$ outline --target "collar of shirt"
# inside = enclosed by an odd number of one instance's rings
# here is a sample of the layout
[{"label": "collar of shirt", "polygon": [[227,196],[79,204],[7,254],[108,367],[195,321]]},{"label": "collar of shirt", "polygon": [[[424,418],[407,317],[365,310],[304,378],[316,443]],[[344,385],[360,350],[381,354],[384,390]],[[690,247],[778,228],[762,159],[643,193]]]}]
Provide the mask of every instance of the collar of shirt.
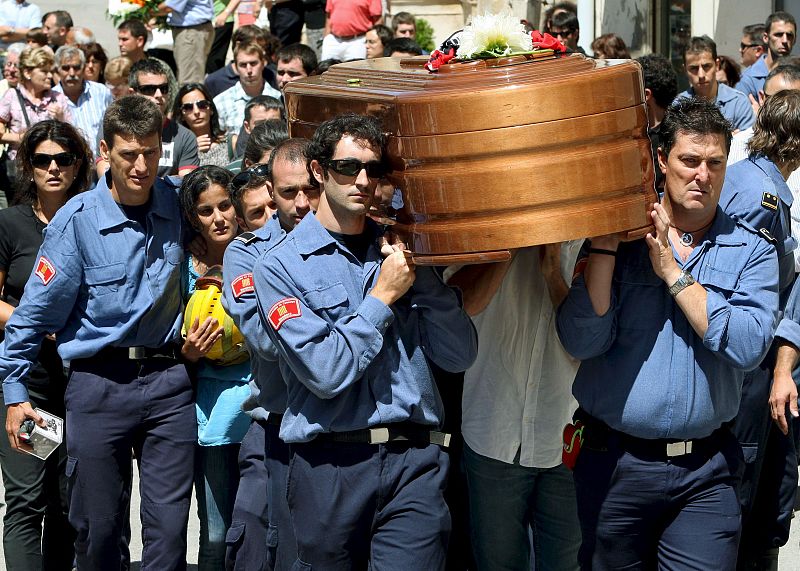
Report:
[{"label": "collar of shirt", "polygon": [[736,222],[729,216],[717,205],[715,219],[698,246],[694,248],[685,264],[673,249],[678,265],[688,270],[695,266],[698,261],[707,250],[713,245],[726,246],[740,246],[745,245],[741,237],[737,237],[736,226]]},{"label": "collar of shirt", "polygon": [[82,84],[82,89],[80,94],[78,98],[78,103],[73,103],[71,99],[66,95],[62,82],[59,82],[55,87],[54,85],[53,90],[64,94],[68,101],[68,103],[72,108],[80,107],[83,102],[90,98],[92,94],[90,88],[89,81],[83,79]]},{"label": "collar of shirt", "polygon": [[[98,229],[102,231],[127,224],[129,220],[122,211],[112,197],[109,184],[110,172],[98,182],[95,191],[99,193],[97,202],[98,214]],[[157,177],[151,189],[151,206],[150,213],[170,220],[172,209],[165,195],[171,191],[158,187],[163,183]]]},{"label": "collar of shirt", "polygon": [[763,155],[760,154],[755,157],[748,158],[771,179],[780,198],[786,205],[791,206],[794,200],[794,197],[786,182],[776,164]]},{"label": "collar of shirt", "polygon": [[[295,236],[295,243],[299,254],[307,256],[333,245],[341,249],[340,244],[316,218],[316,216],[308,214],[292,232],[292,236]],[[366,229],[372,233],[375,238],[378,234],[378,230],[377,226],[371,219],[366,218]],[[377,248],[370,247],[371,252]]]},{"label": "collar of shirt", "polygon": [[718,86],[718,90],[717,97],[715,102],[719,105],[723,105],[737,98],[741,92],[739,92],[732,88],[724,84],[719,83]]},{"label": "collar of shirt", "polygon": [[33,103],[31,93],[25,89],[25,88],[20,81],[17,87],[25,100],[34,108],[43,108],[57,100],[56,92],[52,89],[45,91],[41,98],[41,103],[37,104]]}]

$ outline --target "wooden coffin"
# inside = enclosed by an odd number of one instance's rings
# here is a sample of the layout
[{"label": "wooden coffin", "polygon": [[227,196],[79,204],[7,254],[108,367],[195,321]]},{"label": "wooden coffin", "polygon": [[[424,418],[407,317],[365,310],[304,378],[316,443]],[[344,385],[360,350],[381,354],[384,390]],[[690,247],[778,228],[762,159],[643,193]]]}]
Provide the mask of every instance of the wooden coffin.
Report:
[{"label": "wooden coffin", "polygon": [[624,231],[641,234],[649,225],[649,209],[656,198],[640,67],[631,60],[593,60],[580,55],[556,57],[549,52],[544,59],[525,56],[444,65],[437,74],[423,68],[426,58],[363,60],[336,65],[324,74],[287,85],[285,95],[291,136],[310,137],[322,121],[347,111],[378,116],[389,136],[390,181],[403,192],[403,206],[398,213],[396,229],[406,233],[417,263],[474,262],[505,258],[509,249]]}]

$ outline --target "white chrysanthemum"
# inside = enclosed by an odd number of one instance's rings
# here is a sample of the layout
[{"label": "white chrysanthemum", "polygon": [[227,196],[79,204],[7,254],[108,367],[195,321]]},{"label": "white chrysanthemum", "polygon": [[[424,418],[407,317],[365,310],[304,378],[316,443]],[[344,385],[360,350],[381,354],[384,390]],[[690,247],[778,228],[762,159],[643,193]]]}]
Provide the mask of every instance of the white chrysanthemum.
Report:
[{"label": "white chrysanthemum", "polygon": [[457,57],[463,59],[472,57],[483,52],[488,52],[498,56],[510,54],[516,52],[523,52],[532,50],[532,39],[518,19],[509,13],[493,14],[486,13],[482,16],[474,16],[469,24],[465,27],[460,38],[460,45],[457,52]]},{"label": "white chrysanthemum", "polygon": [[128,14],[137,10],[142,7],[135,4],[129,3],[122,0],[109,0],[108,5],[108,13],[112,16],[123,16]]}]

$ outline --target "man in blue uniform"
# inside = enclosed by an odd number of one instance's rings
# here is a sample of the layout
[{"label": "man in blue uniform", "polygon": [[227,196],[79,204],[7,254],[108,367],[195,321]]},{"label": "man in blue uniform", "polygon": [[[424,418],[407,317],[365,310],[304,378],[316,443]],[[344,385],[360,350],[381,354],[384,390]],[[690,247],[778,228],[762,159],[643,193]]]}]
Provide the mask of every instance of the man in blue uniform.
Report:
[{"label": "man in blue uniform", "polygon": [[582,361],[572,389],[580,407],[575,417],[583,423],[583,446],[574,471],[583,540],[579,558],[583,569],[630,568],[735,569],[740,528],[740,507],[737,494],[742,465],[741,449],[728,427],[738,410],[744,372],[761,362],[771,342],[776,323],[778,302],[777,263],[774,247],[752,230],[728,216],[718,206],[730,140],[730,126],[713,103],[694,98],[679,101],[669,109],[662,124],[659,164],[665,175],[665,196],[652,212],[655,231],[642,240],[621,244],[618,235],[593,238],[558,315],[558,332],[566,350]]},{"label": "man in blue uniform", "polygon": [[753,124],[755,117],[750,103],[746,95],[724,84],[719,83],[715,77],[719,67],[716,44],[709,36],[692,37],[684,52],[684,64],[690,85],[689,89],[679,94],[677,98],[697,97],[716,104],[724,116],[732,126],[732,130],[743,130],[748,128]]},{"label": "man in blue uniform", "polygon": [[17,435],[24,418],[41,419],[29,404],[24,380],[45,336],[54,332],[60,357],[70,364],[70,378],[65,397],[66,415],[67,474],[70,479],[70,521],[77,531],[76,556],[79,569],[118,569],[121,561],[121,537],[128,506],[132,472],[131,448],[139,460],[143,536],[142,568],[177,569],[185,567],[186,533],[192,481],[196,427],[191,385],[185,367],[177,361],[181,307],[180,265],[183,258],[181,217],[175,190],[156,178],[161,146],[162,116],[156,105],[141,96],[127,96],[110,105],[106,113],[100,150],[111,167],[95,189],[75,197],[59,211],[47,227],[36,268],[26,286],[26,295],[6,326],[4,343],[0,347],[0,369],[8,411],[6,429],[13,448],[22,448]]},{"label": "man in blue uniform", "polygon": [[322,189],[317,215],[305,217],[296,229],[260,259],[254,271],[259,314],[277,350],[280,369],[287,386],[287,405],[279,435],[290,444],[292,455],[288,476],[287,499],[297,539],[298,564],[321,569],[383,568],[443,570],[450,520],[443,493],[449,461],[443,448],[450,439],[438,430],[442,422],[442,406],[427,359],[449,372],[469,368],[476,355],[476,333],[456,291],[446,286],[431,267],[416,268],[399,245],[377,248],[378,228],[366,218],[379,181],[384,174],[385,137],[376,118],[344,114],[320,125],[308,150],[309,167]]},{"label": "man in blue uniform", "polygon": [[[239,459],[241,476],[234,509],[233,522],[228,535],[228,558],[233,568],[245,570],[270,569],[289,569],[296,558],[296,545],[285,499],[286,473],[289,455],[288,447],[279,438],[278,431],[283,413],[286,408],[286,388],[277,365],[277,353],[258,316],[253,277],[256,259],[273,246],[305,216],[317,207],[319,199],[319,183],[308,174],[305,154],[309,141],[305,139],[289,139],[279,144],[272,152],[267,168],[269,175],[267,185],[273,207],[278,211],[263,227],[239,235],[226,250],[223,267],[224,281],[223,305],[245,337],[250,354],[253,373],[250,398],[244,404],[254,421],[243,441]],[[253,171],[246,171],[234,179],[234,194],[242,189]]]},{"label": "man in blue uniform", "polygon": [[[748,145],[750,156],[728,168],[720,200],[720,207],[731,216],[745,221],[776,247],[779,265],[780,311],[784,308],[795,278],[794,251],[798,243],[791,233],[791,211],[793,195],[786,181],[794,170],[800,166],[800,91],[784,90],[770,96],[761,108]],[[797,486],[797,459],[792,439],[779,434],[777,427],[771,427],[769,402],[770,380],[775,362],[775,353],[771,352],[760,366],[745,374],[741,405],[733,429],[743,449],[746,464],[741,491],[743,526],[739,560],[740,569],[763,568],[770,560],[777,566],[778,548],[788,540],[790,521],[794,507],[793,493]],[[792,476],[785,482],[782,477],[784,471]],[[767,477],[761,480],[762,469],[766,470]],[[776,498],[781,495],[787,499],[782,502]],[[781,488],[791,492],[780,493]],[[785,465],[793,468],[784,470]]]},{"label": "man in blue uniform", "polygon": [[755,102],[759,102],[759,94],[762,90],[767,76],[778,64],[779,58],[790,55],[796,40],[796,23],[794,17],[786,12],[781,11],[770,14],[765,23],[764,41],[767,46],[767,52],[752,65],[744,71],[740,80],[734,88],[752,98]]}]

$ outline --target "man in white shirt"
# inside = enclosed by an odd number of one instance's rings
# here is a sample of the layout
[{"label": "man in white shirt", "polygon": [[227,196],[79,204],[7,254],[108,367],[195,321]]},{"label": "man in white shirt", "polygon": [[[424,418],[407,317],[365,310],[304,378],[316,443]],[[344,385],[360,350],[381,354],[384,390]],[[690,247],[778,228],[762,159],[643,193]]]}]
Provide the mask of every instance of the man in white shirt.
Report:
[{"label": "man in white shirt", "polygon": [[42,26],[41,10],[37,5],[29,3],[25,0],[0,0],[0,51],[5,51],[9,44],[16,41],[24,41],[27,33],[29,29]]},{"label": "man in white shirt", "polygon": [[563,350],[555,331],[555,308],[568,292],[567,284],[582,241],[517,250],[510,262],[463,267],[448,280],[462,290],[465,309],[472,318],[479,336],[479,352],[475,364],[466,372],[462,404],[462,432],[464,440],[464,460],[469,496],[472,544],[478,570],[530,570],[530,530],[533,536],[536,565],[539,569],[577,570],[577,555],[581,537],[572,474],[561,462],[562,432],[577,407],[570,388],[579,364]]}]

